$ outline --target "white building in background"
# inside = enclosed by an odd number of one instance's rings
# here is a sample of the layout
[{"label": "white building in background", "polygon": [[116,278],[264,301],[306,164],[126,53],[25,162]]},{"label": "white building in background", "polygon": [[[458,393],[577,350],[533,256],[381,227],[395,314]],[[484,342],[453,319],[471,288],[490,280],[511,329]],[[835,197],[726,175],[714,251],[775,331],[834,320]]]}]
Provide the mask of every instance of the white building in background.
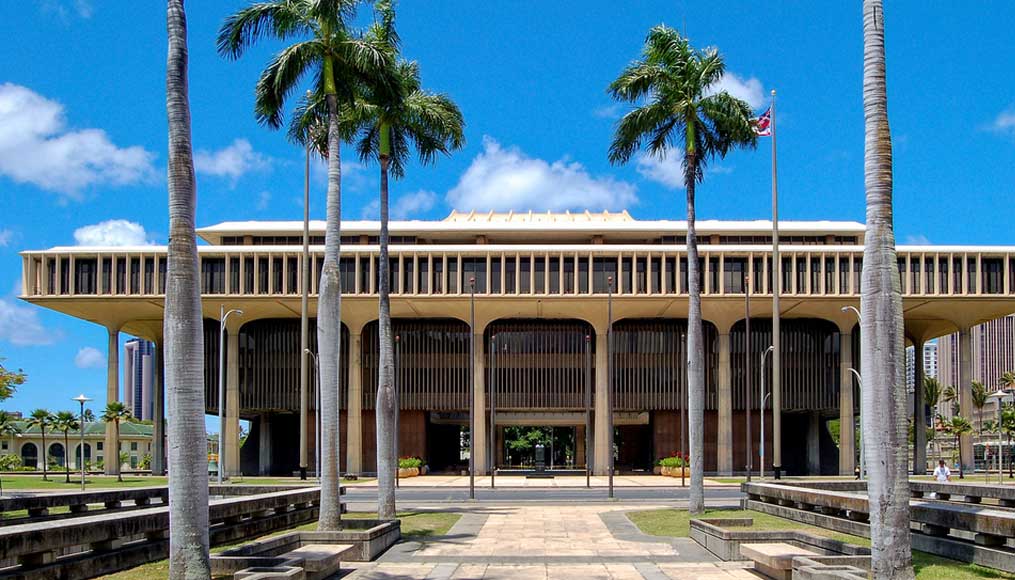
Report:
[{"label": "white building in background", "polygon": [[[924,377],[937,378],[938,370],[938,349],[937,340],[924,343],[923,354]],[[907,391],[912,393],[915,385],[915,348],[911,346],[906,348],[907,382]]]},{"label": "white building in background", "polygon": [[143,420],[149,420],[153,419],[152,390],[154,375],[154,343],[143,339],[135,338],[126,342],[124,346],[124,367],[123,396],[124,404],[136,418]]}]

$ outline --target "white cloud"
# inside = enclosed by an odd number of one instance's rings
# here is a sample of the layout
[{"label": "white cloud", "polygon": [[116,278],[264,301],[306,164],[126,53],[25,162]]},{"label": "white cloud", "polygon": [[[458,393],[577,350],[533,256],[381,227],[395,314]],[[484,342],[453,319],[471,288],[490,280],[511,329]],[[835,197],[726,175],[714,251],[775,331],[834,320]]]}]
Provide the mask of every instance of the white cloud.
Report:
[{"label": "white cloud", "polygon": [[684,167],[681,150],[670,149],[662,156],[658,156],[645,152],[639,153],[636,157],[636,168],[639,174],[648,179],[672,188],[679,188],[684,186]]},{"label": "white cloud", "polygon": [[608,176],[594,177],[579,163],[564,159],[552,162],[530,157],[517,148],[504,148],[492,138],[484,137],[484,151],[476,156],[457,184],[446,196],[448,204],[459,210],[512,210],[521,211],[562,210],[566,209],[613,210],[625,209],[638,202],[635,185]]},{"label": "white cloud", "polygon": [[122,219],[112,219],[95,224],[81,227],[75,230],[74,235],[77,246],[133,246],[148,245],[152,243],[149,239],[144,227],[137,223]]},{"label": "white cloud", "polygon": [[392,219],[419,219],[419,214],[431,210],[436,204],[438,200],[438,195],[432,191],[421,190],[416,192],[403,195],[398,198],[395,203],[390,209]]},{"label": "white cloud", "polygon": [[105,366],[105,356],[98,350],[92,347],[87,346],[80,349],[76,355],[74,361],[75,366],[82,369],[93,368],[100,368]]},{"label": "white cloud", "polygon": [[599,107],[593,110],[593,115],[598,118],[609,119],[618,119],[622,116],[621,111],[621,105],[617,102],[612,104]]},{"label": "white cloud", "polygon": [[9,229],[0,229],[0,247],[6,247],[10,244],[13,239],[14,235],[13,231]]},{"label": "white cloud", "polygon": [[267,209],[271,199],[272,195],[270,191],[263,191],[259,194],[256,206],[258,210],[263,210]]},{"label": "white cloud", "polygon": [[238,180],[247,173],[254,171],[264,171],[270,168],[271,160],[268,156],[255,152],[250,142],[245,139],[237,138],[230,145],[216,151],[199,150],[194,153],[194,164],[196,172],[211,176],[227,178],[235,185]]},{"label": "white cloud", "polygon": [[0,173],[19,183],[28,183],[71,199],[80,199],[82,190],[93,185],[110,185],[119,186],[155,180],[156,173],[152,164],[155,155],[140,146],[121,148],[114,144],[102,129],[69,130],[62,105],[20,85],[5,83],[0,86]]},{"label": "white cloud", "polygon": [[731,72],[726,72],[723,77],[709,88],[709,94],[713,94],[726,90],[730,95],[747,102],[754,111],[763,108],[768,102],[764,89],[760,80],[754,77],[745,79]]},{"label": "white cloud", "polygon": [[92,2],[89,0],[41,0],[40,6],[44,12],[54,14],[65,22],[69,21],[72,12],[77,14],[81,18],[87,19],[91,17],[93,12]]},{"label": "white cloud", "polygon": [[0,298],[0,341],[5,341],[17,346],[35,346],[52,344],[62,337],[62,333],[45,329],[38,317],[38,310],[32,306],[22,306],[12,299]]},{"label": "white cloud", "polygon": [[1001,133],[1015,135],[1015,107],[1014,107],[1000,113],[990,125],[990,129],[996,132]]},{"label": "white cloud", "polygon": [[905,241],[905,245],[930,245],[931,243],[929,239],[925,235],[921,234],[912,234],[906,236]]}]

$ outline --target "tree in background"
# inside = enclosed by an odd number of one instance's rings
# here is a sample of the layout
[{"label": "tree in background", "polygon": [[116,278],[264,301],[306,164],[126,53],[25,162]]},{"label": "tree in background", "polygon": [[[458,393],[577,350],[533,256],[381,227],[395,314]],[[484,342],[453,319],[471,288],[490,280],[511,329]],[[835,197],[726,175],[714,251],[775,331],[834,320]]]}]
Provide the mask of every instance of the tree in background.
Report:
[{"label": "tree in background", "polygon": [[927,440],[928,444],[932,444],[936,436],[936,428],[934,422],[939,413],[938,406],[940,402],[942,394],[942,386],[937,378],[925,376],[923,384],[924,392],[924,402],[931,410],[931,424],[928,428],[927,435]]},{"label": "tree in background", "polygon": [[132,417],[130,410],[121,402],[115,401],[109,403],[106,407],[102,416],[102,420],[107,424],[107,429],[111,422],[114,429],[115,450],[106,450],[105,457],[119,461],[115,469],[117,477],[117,481],[122,482],[121,466],[124,463],[119,453],[120,447],[120,425],[121,421],[129,421]]},{"label": "tree in background", "polygon": [[984,384],[979,381],[972,381],[970,386],[971,390],[971,400],[972,406],[976,409],[977,419],[977,428],[978,438],[982,440],[983,434],[983,410],[987,403],[989,394]]},{"label": "tree in background", "polygon": [[219,54],[237,59],[258,39],[272,39],[284,42],[304,39],[284,47],[264,69],[255,89],[255,116],[260,123],[276,129],[282,126],[286,101],[305,76],[312,76],[316,92],[323,95],[328,114],[327,148],[328,174],[325,247],[319,290],[317,325],[318,333],[322,433],[321,500],[318,530],[333,531],[341,527],[339,464],[339,361],[341,350],[341,291],[339,273],[341,210],[340,112],[345,105],[352,102],[357,84],[377,78],[390,65],[391,59],[384,49],[357,36],[349,25],[359,0],[273,0],[250,5],[228,18],[220,29],[217,42]]},{"label": "tree in background", "polygon": [[7,359],[0,357],[0,401],[6,400],[13,396],[17,387],[23,384],[27,378],[21,369],[14,371],[8,370],[2,363]]},{"label": "tree in background", "polygon": [[943,422],[943,430],[947,433],[955,437],[956,445],[958,452],[960,479],[964,477],[962,450],[960,443],[961,436],[966,435],[973,432],[972,424],[965,418],[960,415],[956,415]]},{"label": "tree in background", "polygon": [[43,480],[48,481],[47,467],[48,465],[48,446],[46,438],[46,430],[53,424],[53,416],[48,410],[39,408],[33,411],[27,420],[28,425],[39,428],[41,432],[42,444],[41,460],[43,469]]},{"label": "tree in background", "polygon": [[65,455],[64,459],[65,475],[65,482],[70,484],[70,457],[73,455],[70,450],[69,443],[69,432],[80,428],[81,426],[76,415],[68,411],[60,411],[54,417],[52,423],[53,430],[63,432]]},{"label": "tree in background", "polygon": [[691,473],[689,509],[693,515],[704,512],[704,353],[697,243],[695,224],[695,201],[696,185],[703,180],[706,164],[714,159],[723,159],[733,148],[755,148],[757,138],[749,105],[715,86],[725,74],[724,60],[715,48],[697,50],[674,29],[659,25],[651,29],[646,38],[641,59],[632,63],[610,84],[608,91],[615,100],[636,105],[617,124],[609,153],[610,163],[625,164],[644,146],[650,154],[661,158],[682,151],[687,217],[687,245],[689,298],[687,361],[688,377]]}]

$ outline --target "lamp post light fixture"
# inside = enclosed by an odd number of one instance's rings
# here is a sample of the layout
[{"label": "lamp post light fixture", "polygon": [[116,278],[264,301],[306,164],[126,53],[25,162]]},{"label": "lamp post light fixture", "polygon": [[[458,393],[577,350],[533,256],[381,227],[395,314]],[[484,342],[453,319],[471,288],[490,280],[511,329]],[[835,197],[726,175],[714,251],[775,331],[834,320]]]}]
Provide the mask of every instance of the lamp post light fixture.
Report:
[{"label": "lamp post light fixture", "polygon": [[312,357],[314,362],[315,376],[315,385],[317,393],[315,398],[316,404],[315,423],[316,427],[315,432],[315,446],[316,464],[315,469],[319,482],[321,478],[321,459],[322,459],[320,442],[322,421],[321,412],[320,372],[319,371],[319,360],[317,354],[306,348],[304,351],[305,355]]},{"label": "lamp post light fixture", "polygon": [[[862,406],[859,414],[860,432],[860,481],[864,480],[865,476],[865,465],[864,442],[864,423],[863,419]],[[852,368],[848,370],[854,375],[862,394],[863,388],[863,384],[862,377],[859,372]]]},{"label": "lamp post light fixture", "polygon": [[224,412],[225,406],[225,383],[226,379],[225,358],[225,350],[227,323],[228,317],[233,314],[242,316],[244,311],[237,309],[226,310],[224,305],[220,305],[219,361],[218,396],[219,436],[217,467],[217,483],[221,485],[223,481],[224,463],[225,416]]},{"label": "lamp post light fixture", "polygon": [[93,400],[87,397],[83,394],[81,394],[71,400],[79,402],[80,408],[80,419],[79,432],[80,436],[79,449],[79,458],[81,474],[81,491],[85,492],[85,483],[86,471],[84,455],[85,436],[85,424],[84,407],[85,403]]},{"label": "lamp post light fixture", "polygon": [[760,400],[760,419],[761,423],[759,436],[760,440],[760,455],[759,478],[764,479],[765,455],[765,407],[767,400],[771,394],[766,392],[766,360],[769,354],[774,351],[774,346],[770,346],[761,354],[761,374],[760,387],[761,391]]},{"label": "lamp post light fixture", "polygon": [[614,454],[614,432],[613,409],[613,327],[612,304],[614,277],[610,275],[607,279],[608,287],[608,310],[607,347],[607,391],[606,395],[607,401],[607,430],[608,472],[608,499],[614,499],[614,471],[615,467]]}]

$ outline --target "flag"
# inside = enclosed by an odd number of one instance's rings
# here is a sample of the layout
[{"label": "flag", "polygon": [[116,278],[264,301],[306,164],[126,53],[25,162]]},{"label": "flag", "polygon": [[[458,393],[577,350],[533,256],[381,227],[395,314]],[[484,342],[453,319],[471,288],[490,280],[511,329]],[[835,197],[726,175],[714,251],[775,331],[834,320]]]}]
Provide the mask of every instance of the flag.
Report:
[{"label": "flag", "polygon": [[764,137],[765,136],[771,136],[771,107],[758,118],[754,120],[754,128],[756,135]]}]

